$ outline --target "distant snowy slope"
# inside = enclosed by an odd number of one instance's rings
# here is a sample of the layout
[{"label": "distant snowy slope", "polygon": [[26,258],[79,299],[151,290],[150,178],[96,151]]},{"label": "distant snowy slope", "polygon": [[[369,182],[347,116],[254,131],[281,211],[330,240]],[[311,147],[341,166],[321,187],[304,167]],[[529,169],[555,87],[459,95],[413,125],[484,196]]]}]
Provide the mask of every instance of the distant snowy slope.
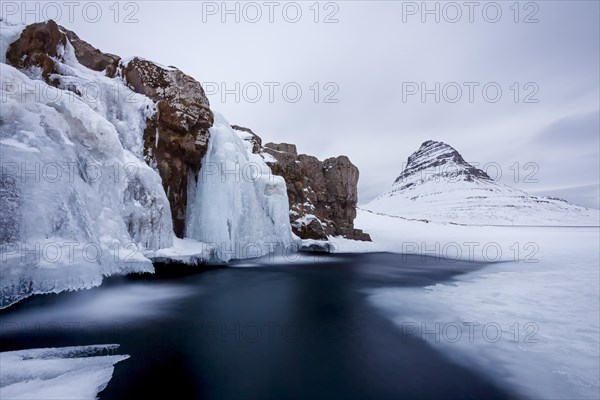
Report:
[{"label": "distant snowy slope", "polygon": [[577,206],[560,199],[534,196],[522,191],[494,181],[484,172],[467,163],[457,151],[445,143],[432,141],[427,141],[414,153],[409,157],[406,166],[391,188],[363,207],[368,210],[379,213],[413,219],[474,225],[579,225],[596,226],[600,225],[600,211]]}]

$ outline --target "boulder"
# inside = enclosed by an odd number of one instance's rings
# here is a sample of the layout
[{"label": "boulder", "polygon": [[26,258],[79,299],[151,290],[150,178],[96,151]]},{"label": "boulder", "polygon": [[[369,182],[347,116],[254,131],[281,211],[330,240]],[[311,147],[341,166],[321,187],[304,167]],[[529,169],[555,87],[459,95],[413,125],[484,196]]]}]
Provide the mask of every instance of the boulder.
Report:
[{"label": "boulder", "polygon": [[118,56],[102,52],[78,37],[75,33],[57,25],[55,21],[50,21],[28,25],[23,31],[19,39],[11,44],[6,54],[8,62],[17,68],[26,69],[33,66],[41,68],[43,78],[49,83],[50,74],[58,73],[54,60],[62,57],[58,52],[59,45],[66,46],[68,40],[73,47],[76,56],[79,63],[95,71],[104,71],[107,76],[114,77],[120,60]]}]

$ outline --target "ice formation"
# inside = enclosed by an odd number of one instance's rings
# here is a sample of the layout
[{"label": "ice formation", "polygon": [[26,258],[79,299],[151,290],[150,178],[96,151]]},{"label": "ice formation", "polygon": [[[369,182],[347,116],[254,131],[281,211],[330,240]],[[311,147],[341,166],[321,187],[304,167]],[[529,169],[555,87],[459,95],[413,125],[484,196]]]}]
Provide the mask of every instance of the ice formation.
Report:
[{"label": "ice formation", "polygon": [[[2,277],[0,292],[0,309],[30,295],[91,287],[99,284],[104,276],[117,273],[153,271],[152,262],[142,255],[143,250],[172,246],[173,236],[170,208],[158,174],[142,160],[142,136],[146,118],[154,112],[152,100],[131,91],[118,78],[112,79],[78,64],[71,45],[68,41],[66,47],[61,49],[63,60],[56,63],[66,75],[57,76],[59,88],[47,85],[34,69],[26,71],[28,75],[4,63],[0,64],[2,108],[0,130],[0,154],[2,161],[0,185],[0,234]],[[0,52],[5,53],[10,39],[5,38],[4,22]],[[15,39],[19,30],[10,25],[6,35]]]},{"label": "ice formation", "polygon": [[188,237],[213,245],[216,257],[222,261],[260,256],[272,251],[278,246],[288,247],[294,243],[288,216],[289,211],[286,183],[282,177],[274,175],[259,154],[253,154],[242,139],[221,115],[215,113],[215,122],[211,129],[208,151],[203,161],[197,185],[190,185],[188,219],[186,224]]}]

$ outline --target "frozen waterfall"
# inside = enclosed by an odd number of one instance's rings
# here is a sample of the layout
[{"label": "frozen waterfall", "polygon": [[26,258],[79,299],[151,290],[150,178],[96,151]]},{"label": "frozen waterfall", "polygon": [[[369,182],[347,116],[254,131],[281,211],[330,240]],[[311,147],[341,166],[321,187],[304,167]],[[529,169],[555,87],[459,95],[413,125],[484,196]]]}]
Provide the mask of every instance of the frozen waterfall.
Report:
[{"label": "frozen waterfall", "polygon": [[289,209],[286,184],[283,178],[273,174],[260,155],[251,152],[222,116],[216,114],[210,137],[207,153],[203,160],[197,183],[191,185],[189,200],[190,204],[186,228],[186,236],[214,246],[217,259],[224,261],[236,258],[247,258],[263,255],[273,251],[278,246],[288,247],[294,242],[289,221]]}]

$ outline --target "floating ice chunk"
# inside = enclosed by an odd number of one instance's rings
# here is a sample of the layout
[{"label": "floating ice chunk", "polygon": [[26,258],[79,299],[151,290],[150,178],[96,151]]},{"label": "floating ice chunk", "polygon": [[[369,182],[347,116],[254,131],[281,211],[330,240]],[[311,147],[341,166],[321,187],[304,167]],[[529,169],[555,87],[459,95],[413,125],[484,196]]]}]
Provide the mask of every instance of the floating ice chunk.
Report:
[{"label": "floating ice chunk", "polygon": [[128,355],[111,355],[120,346],[116,344],[53,348],[44,348],[4,352],[0,353],[0,399],[95,399],[98,393],[104,389],[112,377],[115,364],[128,358]]}]

